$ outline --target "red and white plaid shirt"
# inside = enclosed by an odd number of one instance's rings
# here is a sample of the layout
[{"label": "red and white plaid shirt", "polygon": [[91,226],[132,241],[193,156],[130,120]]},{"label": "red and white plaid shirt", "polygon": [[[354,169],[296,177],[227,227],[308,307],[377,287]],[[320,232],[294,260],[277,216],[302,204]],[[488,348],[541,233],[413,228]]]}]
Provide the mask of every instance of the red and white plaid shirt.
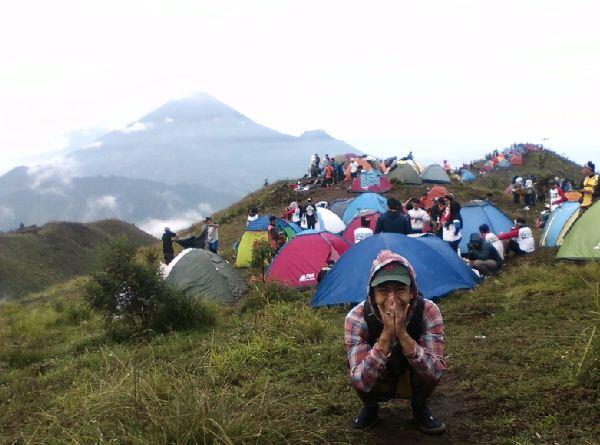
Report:
[{"label": "red and white plaid shirt", "polygon": [[[369,343],[369,336],[367,324],[364,317],[364,302],[356,306],[347,314],[344,325],[345,335],[345,344],[352,383],[359,391],[366,392],[371,390],[386,368],[388,358],[376,343],[373,348]],[[406,356],[411,367],[428,380],[437,381],[441,378],[446,368],[444,360],[444,329],[442,316],[437,305],[429,300],[424,300],[423,321],[423,331],[412,354]]]}]

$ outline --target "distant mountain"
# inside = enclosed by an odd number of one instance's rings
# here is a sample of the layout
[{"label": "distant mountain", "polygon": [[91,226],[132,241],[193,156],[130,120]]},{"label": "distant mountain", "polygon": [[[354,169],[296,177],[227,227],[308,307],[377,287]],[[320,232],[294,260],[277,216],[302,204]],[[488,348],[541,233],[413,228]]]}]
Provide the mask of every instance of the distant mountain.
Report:
[{"label": "distant mountain", "polygon": [[115,177],[79,177],[69,178],[52,171],[48,172],[44,170],[32,171],[24,167],[19,167],[0,177],[0,230],[8,230],[16,228],[22,222],[27,225],[36,224],[40,225],[52,220],[63,220],[85,222],[108,218],[116,218],[142,225],[149,219],[171,219],[175,216],[193,212],[189,219],[198,219],[233,201],[236,197],[227,191],[217,191],[200,186],[187,184],[169,185],[150,180]]},{"label": "distant mountain", "polygon": [[117,236],[125,235],[134,246],[150,245],[158,240],[138,229],[134,225],[115,220],[105,220],[90,224],[68,223],[50,223],[42,227],[24,229],[14,232],[0,235],[0,300],[17,298],[29,292],[39,291],[53,284],[64,281],[72,277],[89,273],[95,262],[95,249],[100,245],[108,242]]},{"label": "distant mountain", "polygon": [[[72,132],[65,136],[69,141],[68,147],[60,152],[60,161],[30,168],[16,168],[0,177],[0,231],[15,228],[21,222],[27,224],[42,224],[51,220],[89,221],[101,218],[114,217],[138,224],[151,220],[181,219],[181,215],[188,215],[188,225],[196,219],[233,202],[262,185],[265,179],[298,178],[306,173],[311,154],[361,153],[342,141],[335,139],[322,130],[309,131],[298,137],[287,135],[258,124],[226,105],[206,94],[200,93],[187,98],[169,102],[122,129],[106,133],[94,140],[89,139],[91,134],[100,134],[102,130]],[[79,140],[83,145],[74,147]]]},{"label": "distant mountain", "polygon": [[298,137],[283,134],[258,124],[226,105],[206,94],[197,94],[188,98],[171,101],[124,128],[107,134],[97,140],[94,147],[77,151],[71,154],[72,159],[77,160],[81,175],[113,175],[133,178],[150,179],[171,184],[181,183],[198,184],[218,190],[228,190],[240,197],[262,185],[264,178],[271,180],[302,176],[306,171],[311,154],[360,152],[353,147],[330,136],[322,130],[307,132]]}]

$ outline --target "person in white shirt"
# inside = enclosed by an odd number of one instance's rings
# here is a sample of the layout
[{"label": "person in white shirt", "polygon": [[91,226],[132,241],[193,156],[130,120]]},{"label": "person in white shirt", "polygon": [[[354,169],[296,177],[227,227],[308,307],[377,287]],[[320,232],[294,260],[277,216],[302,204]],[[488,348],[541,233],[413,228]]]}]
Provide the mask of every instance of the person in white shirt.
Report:
[{"label": "person in white shirt", "polygon": [[490,232],[490,228],[487,224],[483,224],[479,226],[479,231],[481,235],[482,239],[487,241],[494,246],[498,253],[501,258],[504,259],[504,245],[494,233]]},{"label": "person in white shirt", "polygon": [[412,209],[408,210],[408,214],[410,219],[412,229],[412,233],[422,233],[424,228],[425,223],[429,222],[431,218],[430,217],[427,211],[421,208],[420,203],[418,199],[412,199]]},{"label": "person in white shirt", "polygon": [[216,254],[218,250],[219,232],[219,224],[214,223],[211,217],[205,218],[205,223],[208,227],[207,234],[207,246],[210,251]]},{"label": "person in white shirt", "polygon": [[245,225],[249,225],[250,223],[251,222],[257,220],[258,218],[259,217],[257,208],[251,208],[247,217],[247,224]]},{"label": "person in white shirt", "polygon": [[373,235],[373,231],[370,227],[370,219],[366,216],[361,216],[361,227],[357,228],[354,232],[354,240],[355,244],[356,244],[365,239]]},{"label": "person in white shirt", "polygon": [[350,164],[350,171],[351,177],[352,179],[356,178],[358,170],[358,167],[359,165],[355,158],[353,158],[351,163]]},{"label": "person in white shirt", "polygon": [[501,240],[508,240],[508,244],[507,246],[508,250],[513,252],[518,255],[524,255],[533,252],[535,249],[535,244],[532,230],[526,226],[526,221],[521,216],[515,220],[515,225],[510,232],[500,233],[498,237]]}]

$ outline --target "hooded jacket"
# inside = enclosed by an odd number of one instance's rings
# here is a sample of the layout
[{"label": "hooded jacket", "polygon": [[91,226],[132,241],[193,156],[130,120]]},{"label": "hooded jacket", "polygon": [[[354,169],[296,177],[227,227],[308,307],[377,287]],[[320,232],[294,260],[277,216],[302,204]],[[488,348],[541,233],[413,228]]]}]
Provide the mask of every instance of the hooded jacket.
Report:
[{"label": "hooded jacket", "polygon": [[[380,376],[385,372],[390,356],[389,352],[387,356],[378,345],[371,346],[368,327],[365,318],[365,301],[354,307],[347,315],[344,323],[345,343],[351,380],[356,389],[363,392],[367,392],[371,390]],[[443,374],[446,368],[443,356],[444,352],[444,332],[443,321],[437,305],[429,300],[424,300],[421,334],[411,355],[404,354],[410,366],[424,378],[428,380],[437,382]],[[406,321],[407,326],[414,316],[418,295],[415,272],[409,262],[404,257],[387,250],[381,250],[372,264],[368,286],[365,291],[376,318],[381,322],[381,318],[376,303],[371,300],[369,285],[375,273],[384,266],[393,262],[398,262],[407,267],[411,280],[411,301]],[[394,340],[391,341],[390,350],[398,343]]]},{"label": "hooded jacket", "polygon": [[[469,252],[469,259],[474,260],[493,260],[499,263],[502,263],[502,259],[499,254],[495,247],[489,242],[481,238],[481,235],[478,233],[473,233],[470,235]],[[470,247],[473,246],[474,248]]]}]

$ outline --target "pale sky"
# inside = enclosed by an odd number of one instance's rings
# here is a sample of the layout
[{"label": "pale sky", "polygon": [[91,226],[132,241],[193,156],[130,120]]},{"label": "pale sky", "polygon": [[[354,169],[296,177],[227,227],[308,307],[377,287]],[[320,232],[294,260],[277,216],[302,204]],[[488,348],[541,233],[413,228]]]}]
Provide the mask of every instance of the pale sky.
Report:
[{"label": "pale sky", "polygon": [[133,121],[167,101],[197,91],[206,92],[265,126],[294,135],[318,127],[366,152],[385,157],[413,150],[418,158],[468,160],[516,141],[542,142],[578,161],[593,160],[600,165],[600,25],[600,2],[568,0],[466,1],[330,1],[326,0],[110,1],[29,1],[0,2],[0,173],[62,143],[61,135],[77,129],[101,126],[114,129]]}]

